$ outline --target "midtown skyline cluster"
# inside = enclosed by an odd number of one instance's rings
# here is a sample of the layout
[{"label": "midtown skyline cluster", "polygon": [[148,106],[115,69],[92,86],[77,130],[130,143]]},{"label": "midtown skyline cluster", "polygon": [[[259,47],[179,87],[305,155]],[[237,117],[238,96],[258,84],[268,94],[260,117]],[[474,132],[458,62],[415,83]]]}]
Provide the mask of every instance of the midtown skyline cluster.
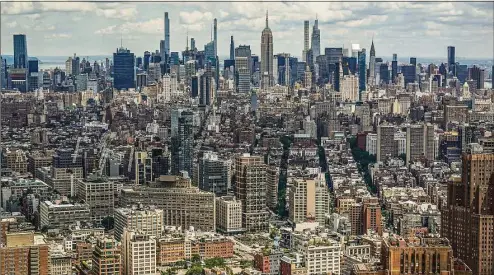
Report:
[{"label": "midtown skyline cluster", "polygon": [[[273,35],[274,53],[287,52],[296,57],[301,57],[304,46],[303,21],[309,20],[311,29],[317,16],[321,36],[321,47],[339,47],[350,48],[352,44],[359,44],[363,48],[369,48],[373,37],[380,56],[391,56],[394,52],[401,56],[434,57],[444,56],[444,49],[449,45],[455,45],[463,58],[492,58],[492,5],[488,3],[288,3],[265,3],[253,5],[246,3],[186,3],[179,7],[178,3],[156,4],[130,3],[65,3],[62,7],[44,3],[2,3],[2,54],[12,54],[11,36],[16,33],[25,33],[31,46],[30,56],[69,56],[76,52],[85,55],[110,55],[123,40],[124,46],[134,52],[138,53],[154,49],[161,39],[164,29],[163,9],[169,11],[171,30],[170,50],[175,51],[183,50],[186,46],[186,36],[194,37],[199,48],[211,41],[213,19],[218,18],[218,57],[228,57],[230,36],[234,35],[236,44],[251,45],[253,54],[260,54],[259,31],[263,29],[265,11],[270,9],[270,25]],[[473,43],[475,51],[470,50]]]}]

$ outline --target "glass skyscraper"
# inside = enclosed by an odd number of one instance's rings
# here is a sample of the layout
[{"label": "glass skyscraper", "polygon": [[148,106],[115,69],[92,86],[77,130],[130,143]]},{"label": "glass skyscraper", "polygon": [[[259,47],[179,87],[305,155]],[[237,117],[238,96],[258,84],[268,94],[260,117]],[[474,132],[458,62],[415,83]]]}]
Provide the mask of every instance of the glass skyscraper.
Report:
[{"label": "glass skyscraper", "polygon": [[362,100],[361,95],[362,91],[365,91],[366,89],[366,51],[364,47],[358,54],[358,60],[359,80],[359,100]]},{"label": "glass skyscraper", "polygon": [[176,109],[172,111],[171,122],[172,129],[171,134],[172,134],[171,139],[172,144],[171,147],[171,175],[178,175],[182,171],[187,171],[191,177],[192,176],[193,156],[193,143],[194,139],[193,126],[193,118],[194,114],[190,110],[184,109]]},{"label": "glass skyscraper", "polygon": [[455,69],[456,65],[455,60],[455,47],[453,46],[448,46],[447,50],[448,66],[448,70],[454,74],[452,75],[456,75],[456,71]]},{"label": "glass skyscraper", "polygon": [[22,34],[17,34],[13,36],[14,50],[14,67],[17,68],[28,68],[28,63],[27,44],[26,35]]},{"label": "glass skyscraper", "polygon": [[126,89],[135,88],[135,75],[134,60],[135,62],[134,54],[130,52],[130,50],[122,48],[118,48],[116,53],[113,54],[113,62],[114,60],[113,69],[113,78],[114,88],[119,89]]}]

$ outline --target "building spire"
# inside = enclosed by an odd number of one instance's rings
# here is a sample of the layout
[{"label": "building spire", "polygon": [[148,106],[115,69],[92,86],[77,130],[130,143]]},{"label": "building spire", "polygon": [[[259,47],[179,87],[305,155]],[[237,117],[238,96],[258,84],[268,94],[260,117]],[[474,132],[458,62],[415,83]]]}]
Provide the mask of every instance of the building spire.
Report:
[{"label": "building spire", "polygon": [[188,25],[187,27],[186,42],[186,51],[190,50],[189,49],[189,45],[188,30]]},{"label": "building spire", "polygon": [[266,10],[266,28],[268,28],[268,10]]}]

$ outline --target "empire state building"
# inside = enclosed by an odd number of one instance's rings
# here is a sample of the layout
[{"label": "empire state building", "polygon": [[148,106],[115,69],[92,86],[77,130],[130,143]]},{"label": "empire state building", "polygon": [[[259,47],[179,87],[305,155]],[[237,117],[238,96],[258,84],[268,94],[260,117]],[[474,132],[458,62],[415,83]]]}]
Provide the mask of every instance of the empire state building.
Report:
[{"label": "empire state building", "polygon": [[273,44],[273,38],[271,30],[268,25],[268,12],[266,12],[266,26],[262,32],[261,39],[261,74],[262,88],[265,89],[269,87],[273,86]]}]

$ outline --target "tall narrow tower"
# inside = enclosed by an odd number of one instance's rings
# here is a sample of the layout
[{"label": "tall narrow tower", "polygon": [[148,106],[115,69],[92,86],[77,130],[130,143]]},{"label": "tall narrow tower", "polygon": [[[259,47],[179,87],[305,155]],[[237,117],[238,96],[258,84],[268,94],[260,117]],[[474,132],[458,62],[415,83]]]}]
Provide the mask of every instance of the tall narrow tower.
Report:
[{"label": "tall narrow tower", "polygon": [[315,24],[314,24],[312,33],[311,42],[313,57],[314,62],[320,54],[320,31],[318,27],[318,20],[316,16]]},{"label": "tall narrow tower", "polygon": [[304,22],[304,47],[303,51],[302,56],[303,61],[307,62],[306,58],[307,52],[309,49],[309,21],[307,20],[305,21]]},{"label": "tall narrow tower", "polygon": [[231,36],[230,49],[230,60],[234,60],[235,58],[235,51],[234,40],[233,36]]},{"label": "tall narrow tower", "polygon": [[262,32],[261,39],[261,71],[262,87],[265,88],[272,86],[273,78],[273,39],[272,32],[268,25],[268,12],[266,12],[266,24],[265,28]]},{"label": "tall narrow tower", "polygon": [[374,86],[375,84],[375,50],[374,46],[373,39],[372,40],[370,51],[369,68],[369,72],[368,83],[370,86]]},{"label": "tall narrow tower", "polygon": [[168,12],[165,12],[164,15],[164,38],[165,42],[164,49],[166,55],[169,56],[170,56],[170,24],[168,14]]},{"label": "tall narrow tower", "polygon": [[214,43],[214,53],[216,59],[218,55],[217,50],[217,20],[215,17],[214,22],[214,41],[213,39]]}]

